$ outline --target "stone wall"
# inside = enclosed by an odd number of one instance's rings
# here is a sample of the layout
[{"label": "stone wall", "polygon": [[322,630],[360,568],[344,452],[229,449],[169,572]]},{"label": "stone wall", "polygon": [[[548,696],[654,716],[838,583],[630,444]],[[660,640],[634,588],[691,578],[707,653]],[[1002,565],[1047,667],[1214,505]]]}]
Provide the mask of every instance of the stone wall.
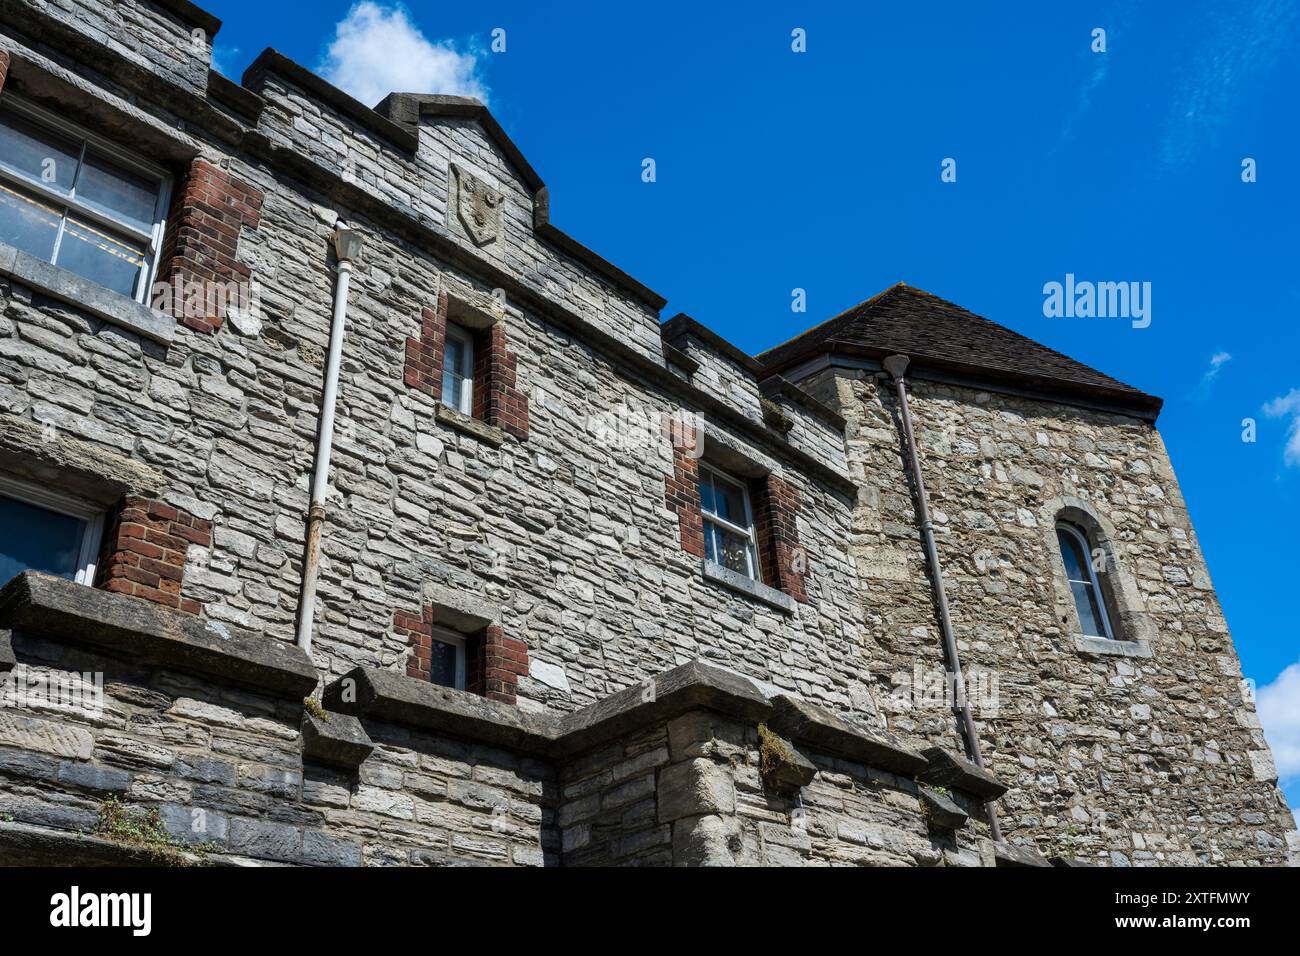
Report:
[{"label": "stone wall", "polygon": [[[1136,419],[916,379],[911,382],[911,404],[951,613],[964,668],[988,672],[997,679],[997,706],[974,712],[990,768],[1015,788],[1000,804],[1007,839],[1114,865],[1286,861],[1293,822],[1280,794],[1267,747],[1166,450],[1156,429]],[[805,385],[849,418],[848,452],[861,486],[861,506],[855,513],[852,546],[863,582],[865,650],[873,694],[894,730],[956,745],[954,723],[944,707],[890,707],[906,695],[919,663],[932,674],[942,669],[942,647],[901,449],[893,387],[884,373],[829,370]],[[1053,526],[1063,508],[1095,513],[1113,553],[1118,642],[1083,642],[1060,573]]]}]

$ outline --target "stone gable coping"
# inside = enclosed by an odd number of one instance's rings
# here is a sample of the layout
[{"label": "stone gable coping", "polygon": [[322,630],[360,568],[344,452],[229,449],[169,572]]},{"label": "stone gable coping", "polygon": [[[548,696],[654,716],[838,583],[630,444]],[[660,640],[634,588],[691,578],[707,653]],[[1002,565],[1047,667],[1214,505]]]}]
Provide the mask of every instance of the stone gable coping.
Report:
[{"label": "stone gable coping", "polygon": [[41,573],[25,571],[0,589],[0,626],[54,640],[94,646],[112,655],[138,664],[199,675],[214,680],[288,698],[303,698],[315,688],[318,674],[308,655],[296,646],[223,626],[221,630],[210,629],[195,617],[134,598],[103,591]]},{"label": "stone gable coping", "polygon": [[268,47],[248,66],[241,79],[242,85],[255,93],[265,84],[266,75],[276,75],[291,82],[312,96],[409,155],[413,155],[418,148],[419,140],[418,134],[375,111],[273,48]]},{"label": "stone gable coping", "polygon": [[205,33],[210,44],[221,28],[223,22],[214,15],[187,0],[151,0],[155,5],[165,10],[185,24],[200,27]]}]

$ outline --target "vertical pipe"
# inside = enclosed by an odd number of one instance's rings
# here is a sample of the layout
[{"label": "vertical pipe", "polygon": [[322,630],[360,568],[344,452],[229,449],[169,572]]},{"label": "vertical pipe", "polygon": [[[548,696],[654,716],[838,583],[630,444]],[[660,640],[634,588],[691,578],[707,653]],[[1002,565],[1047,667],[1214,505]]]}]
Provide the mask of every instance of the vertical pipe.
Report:
[{"label": "vertical pipe", "polygon": [[[345,326],[348,293],[352,264],[351,259],[340,257],[335,268],[337,274],[316,457],[307,522],[306,546],[297,623],[297,645],[311,655],[316,590],[319,570],[320,545],[331,457],[340,365]],[[337,230],[346,231],[345,224],[340,223]]]},{"label": "vertical pipe", "polygon": [[[920,464],[918,447],[916,443],[904,376],[910,360],[906,356],[894,355],[885,359],[882,365],[893,378],[899,403],[901,421],[916,492],[917,509],[944,643],[948,678],[956,691],[961,680],[961,666],[940,567],[927,495]],[[968,757],[980,768],[985,767],[977,731],[964,690],[954,703],[954,708],[961,721]],[[992,838],[996,842],[1003,842],[996,808],[991,800],[986,805]]]}]

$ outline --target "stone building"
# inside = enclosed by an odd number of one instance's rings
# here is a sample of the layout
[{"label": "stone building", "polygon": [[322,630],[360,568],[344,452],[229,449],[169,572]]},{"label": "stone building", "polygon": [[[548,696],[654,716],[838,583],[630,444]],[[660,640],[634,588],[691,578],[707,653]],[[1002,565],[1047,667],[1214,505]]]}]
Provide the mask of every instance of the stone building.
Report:
[{"label": "stone building", "polygon": [[[660,322],[664,299],[550,223],[547,186],[489,112],[469,98],[395,93],[371,110],[271,49],[236,84],[210,69],[217,20],[185,0],[0,0],[0,578],[0,846],[0,862],[120,862],[190,854],[206,861],[346,865],[1286,864],[1300,847],[1156,423],[1160,401],[931,295],[900,285],[764,354],[749,357],[685,314]],[[154,842],[123,839],[120,815],[145,817]]]}]

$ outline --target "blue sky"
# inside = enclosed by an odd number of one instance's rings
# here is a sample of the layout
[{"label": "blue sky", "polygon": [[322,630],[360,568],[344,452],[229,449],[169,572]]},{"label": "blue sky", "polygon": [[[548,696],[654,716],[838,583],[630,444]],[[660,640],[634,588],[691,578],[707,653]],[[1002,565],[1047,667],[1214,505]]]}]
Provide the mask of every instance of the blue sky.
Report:
[{"label": "blue sky", "polygon": [[[1300,644],[1293,614],[1300,519],[1300,269],[1299,111],[1300,61],[1294,48],[1300,16],[1297,0],[1008,4],[745,4],[743,13],[702,4],[411,3],[395,18],[390,4],[362,6],[336,0],[205,0],[226,23],[216,41],[220,66],[236,79],[261,48],[272,46],[373,102],[390,88],[479,94],[550,186],[554,222],[670,299],[665,316],[684,310],[749,352],[760,351],[900,280],[948,298],[1167,400],[1160,422],[1247,674],[1261,685],[1261,706],[1293,806],[1300,803]],[[1090,280],[1151,282],[1151,325],[1138,329],[1124,319],[1044,318],[1043,285],[1068,273]],[[808,314],[791,313],[791,289],[807,290]],[[957,182],[941,182],[943,159],[956,159]],[[1257,421],[1257,442],[1242,441],[1242,419]],[[806,30],[806,53],[791,51],[794,28]],[[1243,159],[1256,161],[1257,182],[1242,182]],[[642,160],[655,159],[656,182],[642,182]],[[505,53],[489,49],[496,28],[505,29]],[[1092,51],[1095,28],[1106,30],[1106,52]]]}]

